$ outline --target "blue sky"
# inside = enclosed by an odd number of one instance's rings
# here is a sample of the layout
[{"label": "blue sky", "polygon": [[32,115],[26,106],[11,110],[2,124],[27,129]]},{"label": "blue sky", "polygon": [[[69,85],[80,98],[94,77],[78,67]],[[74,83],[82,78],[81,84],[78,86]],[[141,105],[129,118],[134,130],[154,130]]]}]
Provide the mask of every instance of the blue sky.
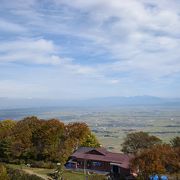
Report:
[{"label": "blue sky", "polygon": [[0,0],[0,97],[37,98],[80,99],[85,98],[115,96],[136,96],[147,95],[165,97],[180,97],[180,0],[174,0],[87,0],[18,0],[12,1]]}]

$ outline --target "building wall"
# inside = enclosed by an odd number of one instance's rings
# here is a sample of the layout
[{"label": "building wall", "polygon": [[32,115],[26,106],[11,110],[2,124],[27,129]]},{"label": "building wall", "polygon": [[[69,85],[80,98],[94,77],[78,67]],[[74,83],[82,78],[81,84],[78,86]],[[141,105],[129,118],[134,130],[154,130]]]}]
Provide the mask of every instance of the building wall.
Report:
[{"label": "building wall", "polygon": [[[110,174],[111,178],[115,180],[124,179],[129,176],[130,176],[130,170],[129,169],[125,169],[120,167],[118,169],[118,173],[114,173],[112,170]],[[132,177],[131,177],[131,178],[135,179]]]},{"label": "building wall", "polygon": [[130,174],[130,169],[126,169],[124,168],[118,167],[118,171],[116,172],[117,173],[113,172],[113,167],[111,164],[110,166],[110,162],[98,161],[93,160],[89,160],[79,159],[73,158],[73,161],[76,162],[74,166],[70,168],[77,169],[75,168],[80,169],[89,169],[93,171],[93,170],[96,171],[100,171],[109,172],[112,176],[113,177],[119,177],[117,178],[122,177],[129,176]]},{"label": "building wall", "polygon": [[128,169],[120,168],[120,170],[119,174],[125,175],[126,176],[130,175],[130,170]]},{"label": "building wall", "polygon": [[110,163],[108,162],[98,161],[88,160],[80,159],[76,159],[77,161],[77,168],[83,169],[86,168],[84,169],[89,169],[99,171],[105,171],[110,172],[111,170]]}]

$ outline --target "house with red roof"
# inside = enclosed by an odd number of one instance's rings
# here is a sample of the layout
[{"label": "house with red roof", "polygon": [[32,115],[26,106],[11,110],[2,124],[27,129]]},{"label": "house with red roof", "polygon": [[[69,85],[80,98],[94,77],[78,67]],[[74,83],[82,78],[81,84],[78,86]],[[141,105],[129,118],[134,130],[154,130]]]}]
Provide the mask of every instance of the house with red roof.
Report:
[{"label": "house with red roof", "polygon": [[130,168],[130,161],[132,158],[132,156],[120,153],[116,153],[107,151],[105,148],[95,148],[85,147],[81,147],[75,151],[70,157],[69,161],[67,162],[66,167],[69,168],[76,170],[79,170],[103,174],[110,174],[114,176],[123,177],[128,177],[132,176]]}]

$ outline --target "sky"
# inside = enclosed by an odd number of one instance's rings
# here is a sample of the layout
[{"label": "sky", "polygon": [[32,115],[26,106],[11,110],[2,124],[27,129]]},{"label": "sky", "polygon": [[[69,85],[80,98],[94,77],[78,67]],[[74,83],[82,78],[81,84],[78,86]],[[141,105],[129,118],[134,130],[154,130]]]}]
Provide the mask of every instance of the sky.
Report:
[{"label": "sky", "polygon": [[174,0],[72,0],[0,0],[0,97],[19,98],[79,99],[100,97],[117,96],[141,96],[146,95],[164,97],[180,97],[180,0]]}]

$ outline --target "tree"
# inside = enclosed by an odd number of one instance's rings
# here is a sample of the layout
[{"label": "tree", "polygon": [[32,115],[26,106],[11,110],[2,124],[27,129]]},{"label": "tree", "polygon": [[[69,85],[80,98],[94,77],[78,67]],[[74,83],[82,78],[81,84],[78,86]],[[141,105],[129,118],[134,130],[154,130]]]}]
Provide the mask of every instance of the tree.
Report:
[{"label": "tree", "polygon": [[95,135],[91,133],[89,134],[88,134],[85,140],[81,145],[81,146],[88,147],[92,147],[97,148],[95,147],[100,147],[100,144],[97,139]]},{"label": "tree", "polygon": [[59,145],[62,140],[62,137],[64,133],[64,123],[63,123],[56,119],[50,119],[52,120],[44,121],[43,122],[39,127],[33,134],[32,142],[34,147],[36,156],[39,160],[41,159],[45,159],[55,161],[55,160],[58,161],[59,157]]},{"label": "tree", "polygon": [[80,146],[84,145],[87,146],[96,147],[100,145],[96,138],[91,132],[87,124],[78,122],[70,123],[66,125],[62,122],[57,119],[43,120],[33,116],[31,117],[27,117],[17,122],[11,121],[6,121],[0,122],[0,156],[1,160],[10,162],[12,160],[18,162],[23,161],[28,162],[29,160],[36,161],[40,161],[59,162],[63,165],[71,154]]},{"label": "tree", "polygon": [[148,133],[140,131],[140,132],[129,133],[124,140],[123,144],[122,145],[122,151],[125,153],[137,153],[139,150],[151,147],[157,144],[161,144],[162,141],[157,137],[152,135],[149,135]]},{"label": "tree", "polygon": [[23,120],[17,122],[12,120],[7,120],[0,122],[0,154],[2,158],[6,158],[6,160],[8,160],[12,158],[15,159],[19,159],[27,157],[30,152],[31,152],[32,148],[32,135],[37,127],[38,127],[40,122],[41,122],[37,117],[31,116],[33,117],[28,117],[23,119]]},{"label": "tree", "polygon": [[4,138],[4,139],[0,141],[0,156],[2,159],[0,160],[4,160],[9,161],[11,158],[12,154],[11,150],[12,142],[12,138],[11,137],[8,137]]},{"label": "tree", "polygon": [[138,171],[138,175],[140,179],[144,180],[148,179],[149,176],[155,173],[157,174],[166,173],[175,173],[179,171],[180,167],[180,160],[179,156],[175,150],[169,145],[165,144],[161,144],[163,145],[156,145],[148,149],[145,149],[140,152],[137,153],[131,163],[131,168],[137,171]]},{"label": "tree", "polygon": [[16,121],[10,120],[2,120],[4,121],[0,121],[0,140],[1,140],[8,136],[11,132],[12,128],[16,125]]},{"label": "tree", "polygon": [[1,157],[3,161],[4,159],[9,160],[11,156],[11,152],[12,138],[11,136],[13,128],[14,128],[17,123],[16,121],[10,120],[2,120],[4,121],[0,121],[0,157]]},{"label": "tree", "polygon": [[69,124],[65,126],[65,130],[64,134],[62,138],[61,144],[59,146],[59,152],[61,156],[60,162],[63,164],[64,164],[70,155],[85,141],[86,141],[87,135],[90,134],[91,131],[90,130],[86,123],[74,122],[76,123],[69,123]]},{"label": "tree", "polygon": [[180,148],[180,137],[178,136],[177,136],[170,141],[170,142],[172,146],[172,147],[176,148]]},{"label": "tree", "polygon": [[16,158],[27,158],[31,152],[33,148],[32,139],[32,137],[37,128],[40,126],[41,122],[37,117],[33,116],[31,117],[27,117],[22,120],[17,122],[17,124],[13,127],[11,136],[13,140],[12,145],[12,153],[15,159]]},{"label": "tree", "polygon": [[90,130],[86,123],[82,123],[76,122],[74,123],[70,123],[65,127],[65,131],[66,141],[69,141],[70,144],[69,144],[72,148],[73,152],[76,149],[86,140],[87,136],[88,135],[89,135],[91,131]]}]

